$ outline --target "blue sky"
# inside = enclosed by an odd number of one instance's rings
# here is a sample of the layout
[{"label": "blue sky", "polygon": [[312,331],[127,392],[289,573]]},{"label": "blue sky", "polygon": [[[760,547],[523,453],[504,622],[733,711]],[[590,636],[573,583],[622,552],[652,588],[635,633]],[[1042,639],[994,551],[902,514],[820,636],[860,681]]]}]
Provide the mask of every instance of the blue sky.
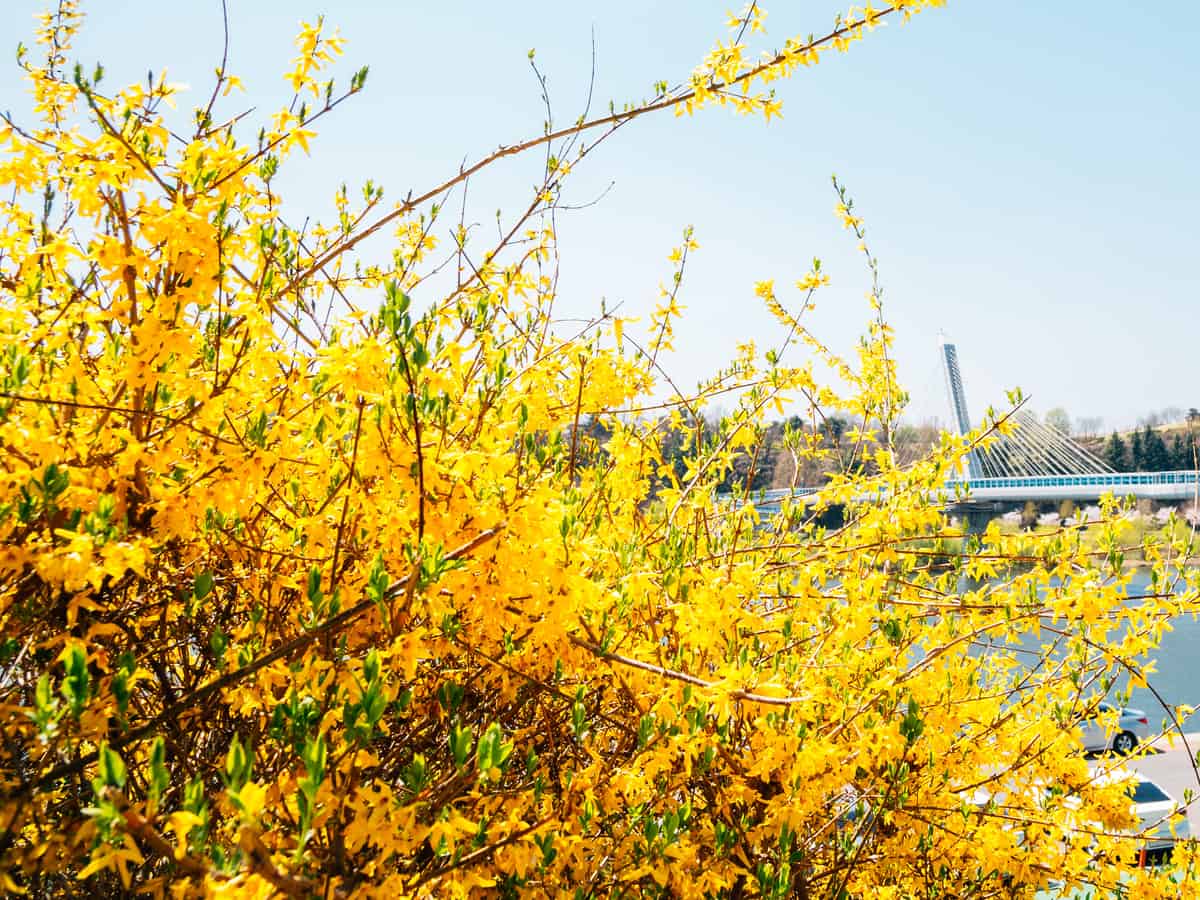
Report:
[{"label": "blue sky", "polygon": [[[948,417],[935,346],[940,328],[957,343],[973,415],[1019,384],[1040,411],[1062,405],[1074,416],[1103,416],[1106,427],[1125,426],[1158,408],[1200,406],[1196,249],[1200,183],[1194,167],[1200,26],[1183,0],[1154,3],[951,0],[947,7],[876,31],[867,40],[778,86],[785,118],[767,124],[714,109],[686,121],[663,115],[625,128],[579,169],[567,201],[587,202],[613,184],[598,206],[562,217],[563,314],[595,312],[602,299],[647,318],[669,269],[665,257],[689,223],[700,242],[681,295],[688,312],[671,366],[678,382],[692,383],[728,360],[738,340],[778,338],[752,291],[758,279],[790,285],[818,255],[833,278],[811,323],[836,348],[849,352],[866,319],[867,274],[833,215],[832,172],[850,187],[881,265],[887,314],[896,330],[902,377],[914,395],[909,418]],[[525,54],[534,46],[560,120],[574,119],[586,94],[593,29],[597,48],[596,96],[600,107],[646,96],[657,79],[678,80],[724,32],[725,2],[489,3],[231,2],[230,67],[249,89],[229,110],[254,104],[264,115],[286,96],[282,77],[298,20],[324,13],[349,41],[343,73],[369,63],[368,89],[324,124],[311,156],[291,164],[289,188],[295,208],[322,213],[338,183],[374,177],[395,197],[437,182],[467,159],[539,131],[545,114]],[[221,54],[220,3],[96,0],[75,53],[85,64],[104,61],[110,85],[168,67],[173,79],[203,90]],[[469,218],[486,223],[527,197],[539,160],[506,162],[470,185]],[[769,2],[767,46],[828,27],[840,5]],[[0,35],[28,42],[37,1],[8,0],[0,6]],[[14,65],[0,75],[0,107],[21,112],[23,88]]]}]

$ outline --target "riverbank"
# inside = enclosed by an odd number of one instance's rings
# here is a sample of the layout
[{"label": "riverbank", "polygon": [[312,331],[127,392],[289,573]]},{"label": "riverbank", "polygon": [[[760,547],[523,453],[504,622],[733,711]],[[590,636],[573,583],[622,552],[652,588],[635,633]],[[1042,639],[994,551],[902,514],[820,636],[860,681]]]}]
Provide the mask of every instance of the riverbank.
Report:
[{"label": "riverbank", "polygon": [[[1126,564],[1145,564],[1147,547],[1194,546],[1192,553],[1179,559],[1178,565],[1190,567],[1200,564],[1200,521],[1191,509],[1184,510],[1179,506],[1143,501],[1139,508],[1121,516],[1120,551]],[[987,528],[996,527],[1002,535],[1028,534],[1033,537],[1046,537],[1061,533],[1079,534],[1086,550],[1108,554],[1108,548],[1100,549],[1101,531],[1099,525],[1100,511],[1098,506],[1076,507],[1067,500],[1056,511],[1030,510],[1026,508],[1008,511],[989,520]],[[962,552],[964,538],[949,538],[940,542],[942,551],[953,554]]]}]

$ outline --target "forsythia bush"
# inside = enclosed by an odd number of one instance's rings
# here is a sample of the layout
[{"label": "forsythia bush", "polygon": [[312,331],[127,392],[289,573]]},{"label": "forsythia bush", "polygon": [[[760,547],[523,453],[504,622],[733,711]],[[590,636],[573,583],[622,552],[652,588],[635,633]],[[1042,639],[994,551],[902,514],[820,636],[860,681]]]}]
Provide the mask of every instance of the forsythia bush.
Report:
[{"label": "forsythia bush", "polygon": [[[662,402],[683,265],[697,242],[687,233],[648,329],[605,313],[584,328],[555,322],[553,211],[562,182],[596,142],[639,115],[719,104],[773,116],[780,102],[765,84],[935,2],[916,0],[849,12],[826,37],[796,39],[756,61],[744,45],[762,31],[763,11],[753,6],[691,77],[643,102],[506,149],[427,191],[390,205],[376,185],[338,192],[336,221],[299,228],[281,205],[277,172],[342,100],[364,88],[365,68],[340,89],[328,75],[342,41],[318,22],[299,34],[292,103],[259,126],[220,109],[237,78],[222,69],[184,137],[160,113],[176,90],[163,79],[112,91],[69,58],[80,15],[66,0],[44,18],[36,51],[20,52],[37,118],[0,122],[0,724],[0,879],[9,894],[77,895],[520,896],[1027,897],[1056,879],[1174,898],[1196,879],[1191,847],[1177,849],[1171,870],[1137,869],[1136,824],[1120,784],[1093,776],[1073,726],[1120,677],[1144,678],[1136,660],[1195,595],[1179,586],[1183,545],[1147,543],[1157,580],[1151,596],[1128,596],[1118,507],[1110,505],[1091,553],[1076,532],[963,539],[947,519],[943,485],[970,445],[952,437],[914,468],[894,465],[889,440],[903,403],[878,310],[855,360],[841,360],[808,334],[797,313],[828,279],[816,264],[788,297],[761,281],[755,290],[781,322],[778,348],[745,351],[706,385]],[[857,464],[811,499],[767,518],[751,501],[718,498],[713,488],[784,402],[856,419]],[[494,158],[549,147],[544,183],[492,246],[477,246],[442,213],[450,192]],[[737,407],[716,429],[700,427],[700,407],[718,393]],[[1030,665],[984,646],[1024,641],[1041,661]],[[790,435],[797,457],[824,452],[813,428]],[[865,229],[843,192],[839,215],[862,243]],[[837,389],[815,383],[812,360],[839,373]],[[370,234],[388,239],[377,259],[358,246]],[[667,440],[685,449],[679,465],[663,457]],[[1011,426],[994,417],[977,441]]]}]

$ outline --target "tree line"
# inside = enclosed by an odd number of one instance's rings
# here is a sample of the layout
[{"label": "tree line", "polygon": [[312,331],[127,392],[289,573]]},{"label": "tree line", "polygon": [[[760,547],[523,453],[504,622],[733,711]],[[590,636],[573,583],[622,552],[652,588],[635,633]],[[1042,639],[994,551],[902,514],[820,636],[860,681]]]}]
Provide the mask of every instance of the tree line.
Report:
[{"label": "tree line", "polygon": [[1134,431],[1126,442],[1115,430],[1106,442],[1101,457],[1117,472],[1144,471],[1166,471],[1192,469],[1197,468],[1197,448],[1195,436],[1189,432],[1177,431],[1168,442],[1159,432],[1146,425],[1139,431]]},{"label": "tree line", "polygon": [[[857,471],[870,475],[873,467],[857,453],[857,443],[846,436],[854,433],[855,422],[835,416],[813,423],[795,416],[763,425],[759,439],[750,447],[733,455],[732,464],[722,480],[721,490],[730,491],[740,489],[758,490],[791,486],[824,484],[831,472]],[[1123,472],[1190,470],[1197,468],[1197,441],[1194,432],[1181,430],[1165,435],[1148,424],[1124,437],[1115,430],[1101,447],[1091,446],[1114,471]],[[678,432],[663,435],[663,460],[682,477],[685,467],[684,458],[697,438],[711,449],[721,441],[719,420],[708,421],[701,416],[698,436],[684,437]],[[911,462],[936,442],[938,430],[933,424],[899,426],[894,437],[899,462]],[[592,432],[591,436],[603,444],[605,435]],[[799,452],[801,447],[819,452],[815,454]]]},{"label": "tree line", "polygon": [[[744,490],[754,491],[800,485],[811,486],[824,484],[832,472],[874,474],[878,467],[863,453],[864,444],[860,434],[861,423],[835,414],[813,420],[794,415],[787,418],[763,424],[755,440],[747,447],[733,454],[719,484],[721,492]],[[724,438],[720,416],[701,415],[689,432],[671,429],[666,418],[660,421],[663,461],[682,479],[686,473],[686,460],[697,444],[710,450],[718,448]],[[902,465],[914,462],[937,442],[939,429],[931,423],[915,424],[903,423],[896,428],[892,438],[897,461]],[[590,422],[581,427],[581,431],[603,446],[607,438],[600,423]]]}]

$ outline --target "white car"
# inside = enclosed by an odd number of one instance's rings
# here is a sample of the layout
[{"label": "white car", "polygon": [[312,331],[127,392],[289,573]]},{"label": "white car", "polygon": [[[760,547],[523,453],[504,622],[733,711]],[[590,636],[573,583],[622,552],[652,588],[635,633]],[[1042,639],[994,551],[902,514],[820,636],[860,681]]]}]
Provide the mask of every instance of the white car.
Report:
[{"label": "white car", "polygon": [[[1185,809],[1160,786],[1139,774],[1125,770],[1095,773],[1099,784],[1121,782],[1130,798],[1131,810],[1137,818],[1137,825],[1127,833],[1141,838],[1138,866],[1160,865],[1169,860],[1172,849],[1178,841],[1185,841],[1191,838],[1190,824]],[[1009,793],[1003,788],[997,791],[986,788],[977,788],[969,797],[961,797],[980,810],[986,810],[992,801],[1004,807]],[[1072,794],[1063,798],[1063,806],[1069,811],[1065,821],[1069,828],[1079,827],[1081,823],[1077,817],[1080,804],[1080,796]],[[1029,797],[1046,789],[1035,785],[1021,790]],[[1086,824],[1087,831],[1101,829],[1097,823]]]},{"label": "white car", "polygon": [[1171,851],[1177,842],[1191,839],[1190,824],[1184,807],[1157,784],[1139,773],[1124,770],[1120,771],[1095,773],[1098,784],[1120,783],[1128,794],[1132,811],[1137,818],[1137,826],[1126,833],[1138,836],[1142,841],[1138,866],[1157,865],[1169,860]]},{"label": "white car", "polygon": [[1191,837],[1190,823],[1180,804],[1155,783],[1136,775],[1129,782],[1128,788],[1139,820],[1139,831],[1145,834],[1147,852],[1173,847],[1176,841]]},{"label": "white car", "polygon": [[[1085,751],[1092,752],[1112,751],[1122,755],[1132,752],[1136,746],[1150,739],[1150,729],[1147,714],[1140,710],[1118,707],[1100,702],[1095,715],[1080,722]],[[1117,714],[1115,728],[1112,715],[1115,710]]]}]

